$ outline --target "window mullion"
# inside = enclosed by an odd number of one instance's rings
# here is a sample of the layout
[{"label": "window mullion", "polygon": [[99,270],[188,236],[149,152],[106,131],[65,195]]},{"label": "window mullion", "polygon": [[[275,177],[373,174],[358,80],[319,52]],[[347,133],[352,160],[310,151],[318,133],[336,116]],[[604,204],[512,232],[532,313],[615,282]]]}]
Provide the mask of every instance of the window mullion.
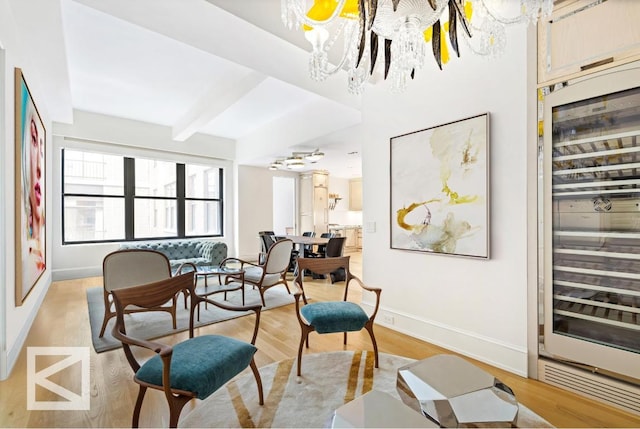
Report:
[{"label": "window mullion", "polygon": [[135,204],[135,158],[124,158],[124,181],[125,203],[125,236],[126,240],[134,240],[134,220],[135,212],[134,208]]},{"label": "window mullion", "polygon": [[185,189],[186,183],[185,173],[186,169],[184,164],[177,163],[176,166],[176,181],[177,215],[177,233],[178,237],[185,237],[185,222],[186,218],[185,211],[185,197],[186,193]]}]

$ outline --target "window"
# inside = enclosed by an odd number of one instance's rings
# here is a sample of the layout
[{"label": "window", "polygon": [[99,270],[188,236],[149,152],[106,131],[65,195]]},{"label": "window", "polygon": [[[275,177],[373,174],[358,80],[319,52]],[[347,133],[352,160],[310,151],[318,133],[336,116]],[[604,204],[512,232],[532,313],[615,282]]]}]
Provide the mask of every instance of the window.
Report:
[{"label": "window", "polygon": [[134,158],[88,152],[72,149],[63,149],[62,155],[63,169],[63,244],[118,241],[175,237],[222,236],[223,207],[222,194],[223,168],[192,164],[183,164],[152,159]]}]

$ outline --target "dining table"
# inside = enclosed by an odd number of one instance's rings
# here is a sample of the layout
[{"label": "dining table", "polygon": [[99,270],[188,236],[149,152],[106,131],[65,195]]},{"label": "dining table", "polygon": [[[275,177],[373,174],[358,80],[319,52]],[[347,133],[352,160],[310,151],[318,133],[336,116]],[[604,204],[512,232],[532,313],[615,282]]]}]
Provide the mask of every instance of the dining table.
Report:
[{"label": "dining table", "polygon": [[319,237],[313,237],[293,235],[285,235],[284,238],[292,240],[294,244],[301,245],[325,245],[329,242],[329,238]]}]

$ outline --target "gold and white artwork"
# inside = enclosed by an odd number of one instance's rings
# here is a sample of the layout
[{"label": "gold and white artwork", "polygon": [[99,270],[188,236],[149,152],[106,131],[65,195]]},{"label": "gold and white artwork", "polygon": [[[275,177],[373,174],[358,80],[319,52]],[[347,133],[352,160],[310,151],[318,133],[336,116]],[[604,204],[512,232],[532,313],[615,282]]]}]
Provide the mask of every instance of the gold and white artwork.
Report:
[{"label": "gold and white artwork", "polygon": [[488,113],[470,118],[392,138],[391,143],[391,247],[395,249],[411,250],[483,258],[489,258],[488,177]]}]

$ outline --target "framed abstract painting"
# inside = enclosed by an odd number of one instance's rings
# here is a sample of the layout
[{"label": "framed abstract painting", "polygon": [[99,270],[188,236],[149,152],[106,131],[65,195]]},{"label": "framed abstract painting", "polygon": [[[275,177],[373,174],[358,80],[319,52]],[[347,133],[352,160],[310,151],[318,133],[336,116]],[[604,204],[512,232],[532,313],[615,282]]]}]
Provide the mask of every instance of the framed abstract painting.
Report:
[{"label": "framed abstract painting", "polygon": [[391,248],[396,249],[489,259],[489,113],[390,138],[390,188]]},{"label": "framed abstract painting", "polygon": [[46,267],[45,189],[45,171],[46,161],[45,152],[46,134],[44,125],[20,68],[15,68],[15,218],[16,232],[15,236],[16,260],[15,275],[16,273],[15,300],[16,306],[22,305],[27,296],[44,272]]}]

